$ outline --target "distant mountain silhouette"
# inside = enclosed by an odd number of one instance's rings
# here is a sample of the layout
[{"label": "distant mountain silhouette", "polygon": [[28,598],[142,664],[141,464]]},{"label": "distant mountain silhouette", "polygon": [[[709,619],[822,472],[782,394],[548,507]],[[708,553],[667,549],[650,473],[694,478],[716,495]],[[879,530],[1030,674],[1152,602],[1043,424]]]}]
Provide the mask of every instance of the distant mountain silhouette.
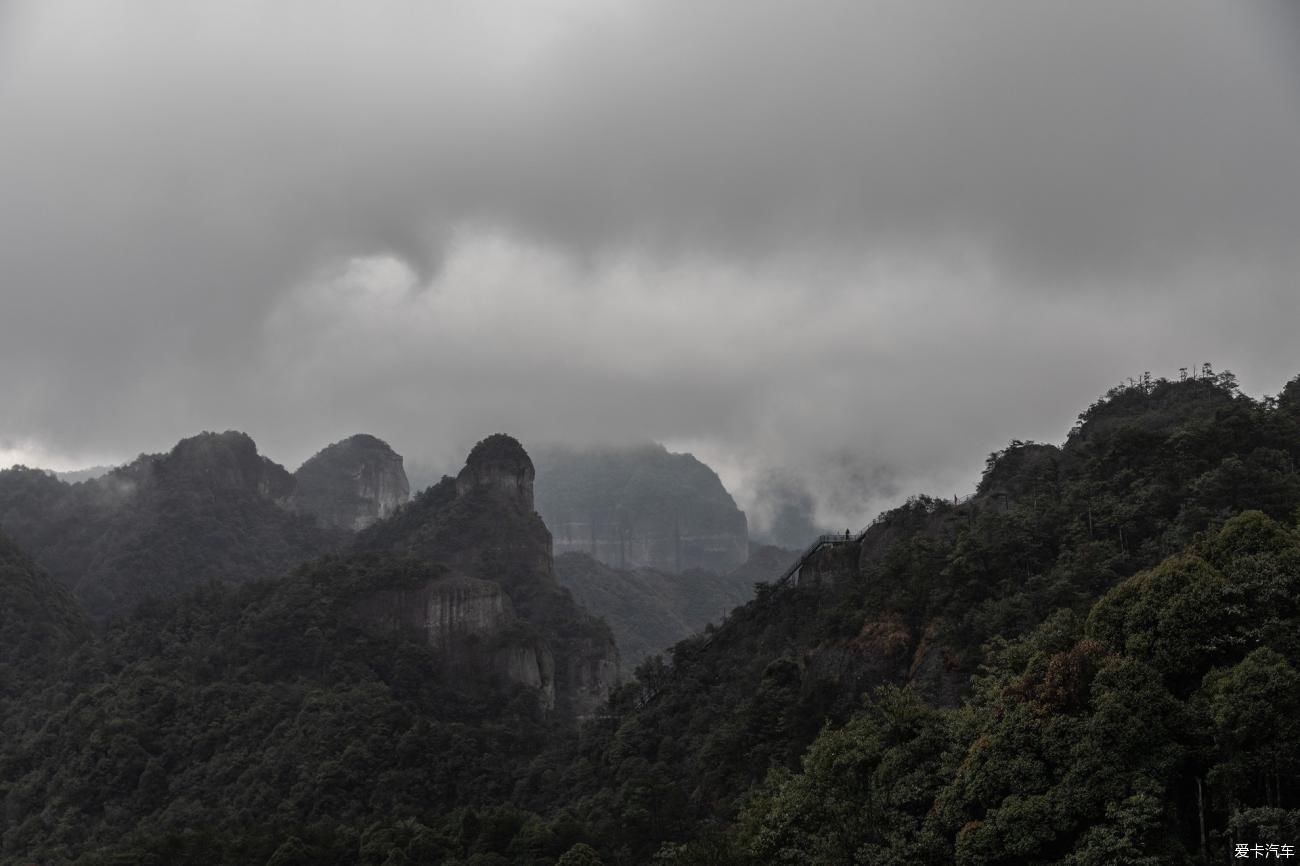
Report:
[{"label": "distant mountain silhouette", "polygon": [[698,568],[724,574],[744,563],[748,554],[747,520],[714,471],[691,455],[671,453],[658,444],[639,447],[584,450],[548,449],[538,453],[538,509],[553,534],[557,553],[580,552],[615,568],[648,568],[673,574]]}]

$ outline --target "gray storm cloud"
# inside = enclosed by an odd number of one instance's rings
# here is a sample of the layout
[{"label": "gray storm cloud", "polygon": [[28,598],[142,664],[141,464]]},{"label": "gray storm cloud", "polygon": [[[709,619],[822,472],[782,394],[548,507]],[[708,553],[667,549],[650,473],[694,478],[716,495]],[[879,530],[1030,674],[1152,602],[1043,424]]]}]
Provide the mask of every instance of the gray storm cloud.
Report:
[{"label": "gray storm cloud", "polygon": [[410,457],[450,467],[479,435],[502,428],[529,439],[601,443],[654,438],[695,448],[747,496],[775,471],[815,487],[827,522],[863,521],[880,504],[919,489],[957,493],[991,450],[1013,437],[1060,440],[1079,409],[1121,377],[1208,361],[1236,369],[1248,390],[1274,392],[1300,368],[1292,332],[1300,316],[1300,75],[1295,14],[1285,3],[1150,2],[668,2],[98,3],[0,1],[0,437],[65,462],[157,449],[200,428],[246,428],[272,456],[289,463],[355,429],[378,433]]}]

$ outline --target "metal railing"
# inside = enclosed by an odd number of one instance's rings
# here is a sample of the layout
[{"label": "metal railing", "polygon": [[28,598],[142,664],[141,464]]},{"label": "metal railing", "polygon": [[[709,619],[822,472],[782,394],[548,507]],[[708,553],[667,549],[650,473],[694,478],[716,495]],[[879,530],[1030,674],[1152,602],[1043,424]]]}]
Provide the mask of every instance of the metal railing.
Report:
[{"label": "metal railing", "polygon": [[773,587],[780,587],[792,582],[797,583],[797,575],[810,557],[824,547],[846,544],[855,539],[847,534],[842,535],[838,534],[822,534],[815,541],[802,551],[798,557],[774,583]]}]

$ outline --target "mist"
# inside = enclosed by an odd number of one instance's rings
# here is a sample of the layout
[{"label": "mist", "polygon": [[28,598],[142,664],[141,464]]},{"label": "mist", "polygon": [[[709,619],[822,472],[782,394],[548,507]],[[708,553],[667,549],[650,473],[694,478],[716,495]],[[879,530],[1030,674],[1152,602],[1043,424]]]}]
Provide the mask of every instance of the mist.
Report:
[{"label": "mist", "polygon": [[855,528],[906,495],[968,493],[987,454],[1013,438],[1061,441],[1081,408],[1123,378],[1212,362],[1257,396],[1278,391],[1300,368],[1293,330],[1300,317],[1300,100],[1296,18],[1280,3],[1151,2],[827,3],[811,8],[779,3],[539,3],[87,4],[0,3],[0,400],[0,459],[64,468],[126,460],[203,429],[245,429],[269,457],[293,467],[323,445],[360,430],[383,437],[412,462],[455,470],[473,441],[499,429],[534,444],[605,445],[655,440],[705,459],[760,523],[777,508],[772,479],[813,496],[818,521]]}]

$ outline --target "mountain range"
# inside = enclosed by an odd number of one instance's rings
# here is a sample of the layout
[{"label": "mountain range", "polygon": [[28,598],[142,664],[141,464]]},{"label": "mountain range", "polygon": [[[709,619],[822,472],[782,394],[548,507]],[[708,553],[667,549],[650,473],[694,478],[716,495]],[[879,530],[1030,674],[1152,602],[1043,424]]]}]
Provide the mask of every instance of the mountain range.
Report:
[{"label": "mountain range", "polygon": [[[0,477],[0,591],[11,601],[0,624],[8,664],[0,668],[0,862],[206,864],[756,864],[777,863],[1160,864],[1220,862],[1238,848],[1300,838],[1300,471],[1300,377],[1274,399],[1243,396],[1229,373],[1117,387],[1086,409],[1060,445],[1015,440],[990,456],[978,487],[959,501],[918,496],[878,517],[860,536],[834,537],[793,563],[782,551],[758,551],[719,585],[741,602],[721,617],[713,600],[693,594],[708,573],[615,567],[575,551],[554,556],[552,534],[537,512],[539,473],[519,441],[496,434],[478,443],[460,471],[399,504],[341,522],[294,507],[297,482],[235,434],[204,435],[87,484],[68,485],[27,469]],[[177,572],[144,539],[173,540],[184,584],[131,605],[134,568],[154,587]],[[660,654],[652,643],[707,616],[715,621]],[[121,513],[106,498],[145,493]],[[218,538],[229,521],[267,520]],[[582,607],[583,599],[610,612],[608,625]],[[616,636],[641,660],[624,666]]]}]

